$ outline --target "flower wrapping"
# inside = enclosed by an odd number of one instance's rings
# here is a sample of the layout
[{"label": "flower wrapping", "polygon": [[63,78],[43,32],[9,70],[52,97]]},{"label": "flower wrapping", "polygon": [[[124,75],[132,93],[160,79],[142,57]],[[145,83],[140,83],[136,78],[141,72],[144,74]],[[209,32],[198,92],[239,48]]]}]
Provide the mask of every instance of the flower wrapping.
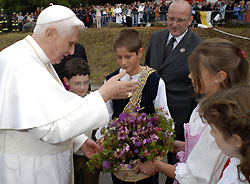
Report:
[{"label": "flower wrapping", "polygon": [[163,157],[174,148],[172,144],[175,136],[173,128],[173,120],[165,118],[168,116],[162,109],[157,109],[155,114],[148,115],[145,113],[134,112],[128,113],[121,113],[118,118],[110,121],[107,127],[104,127],[101,132],[104,137],[103,145],[100,152],[92,156],[88,163],[87,163],[90,171],[95,173],[95,169],[99,169],[105,172],[117,172],[120,168],[125,166],[132,169],[136,166],[136,161],[140,160],[142,162],[148,161],[153,159],[157,157]]}]

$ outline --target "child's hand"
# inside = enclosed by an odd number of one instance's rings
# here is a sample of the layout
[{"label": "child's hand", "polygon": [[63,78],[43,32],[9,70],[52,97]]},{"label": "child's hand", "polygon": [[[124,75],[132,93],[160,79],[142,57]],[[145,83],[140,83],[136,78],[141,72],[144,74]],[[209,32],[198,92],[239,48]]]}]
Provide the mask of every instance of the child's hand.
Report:
[{"label": "child's hand", "polygon": [[156,162],[160,161],[158,160],[152,160],[154,161],[150,161],[143,163],[139,162],[137,163],[138,165],[136,167],[135,172],[138,173],[140,172],[146,175],[151,176],[157,173]]}]

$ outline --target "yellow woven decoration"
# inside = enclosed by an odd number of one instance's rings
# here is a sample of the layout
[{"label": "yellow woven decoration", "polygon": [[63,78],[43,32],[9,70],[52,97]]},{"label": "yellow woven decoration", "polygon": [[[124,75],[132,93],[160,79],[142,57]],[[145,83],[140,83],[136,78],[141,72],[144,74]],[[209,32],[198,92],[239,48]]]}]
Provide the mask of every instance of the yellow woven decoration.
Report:
[{"label": "yellow woven decoration", "polygon": [[146,83],[147,79],[151,73],[155,72],[156,70],[147,66],[143,66],[138,81],[138,86],[136,90],[132,93],[132,97],[131,97],[129,102],[128,103],[125,107],[123,111],[123,113],[129,113],[134,111],[137,106],[139,110],[140,108],[141,99],[142,95],[142,91]]}]

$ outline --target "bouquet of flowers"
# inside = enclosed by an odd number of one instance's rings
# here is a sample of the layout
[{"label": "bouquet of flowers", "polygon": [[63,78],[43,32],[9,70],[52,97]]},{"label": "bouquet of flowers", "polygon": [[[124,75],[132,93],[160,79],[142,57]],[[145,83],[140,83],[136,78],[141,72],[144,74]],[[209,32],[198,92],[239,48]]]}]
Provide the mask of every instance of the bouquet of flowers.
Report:
[{"label": "bouquet of flowers", "polygon": [[104,172],[113,172],[114,174],[120,169],[125,166],[130,169],[134,168],[136,164],[135,162],[139,160],[142,162],[149,161],[158,157],[164,157],[167,153],[167,152],[173,150],[172,145],[175,136],[173,128],[173,119],[167,119],[165,114],[162,109],[156,109],[157,113],[149,115],[145,113],[134,112],[128,113],[121,113],[119,117],[109,122],[108,126],[102,129],[101,133],[104,137],[103,145],[102,150],[98,153],[92,156],[88,163],[89,170],[93,172],[97,169],[100,169]]}]

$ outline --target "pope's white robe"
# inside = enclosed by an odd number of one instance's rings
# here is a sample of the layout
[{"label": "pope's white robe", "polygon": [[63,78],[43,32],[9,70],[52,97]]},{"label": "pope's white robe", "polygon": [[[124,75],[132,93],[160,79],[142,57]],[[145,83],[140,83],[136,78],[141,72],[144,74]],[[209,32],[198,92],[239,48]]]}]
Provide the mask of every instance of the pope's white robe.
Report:
[{"label": "pope's white robe", "polygon": [[0,54],[0,184],[64,184],[73,182],[72,175],[72,143],[74,142],[76,152],[87,139],[83,133],[99,126],[108,120],[108,112],[105,104],[98,90],[84,98],[78,96],[65,90],[57,79],[58,77],[50,63],[49,59],[43,51],[31,36],[27,36],[25,39],[18,42],[3,50]]}]

